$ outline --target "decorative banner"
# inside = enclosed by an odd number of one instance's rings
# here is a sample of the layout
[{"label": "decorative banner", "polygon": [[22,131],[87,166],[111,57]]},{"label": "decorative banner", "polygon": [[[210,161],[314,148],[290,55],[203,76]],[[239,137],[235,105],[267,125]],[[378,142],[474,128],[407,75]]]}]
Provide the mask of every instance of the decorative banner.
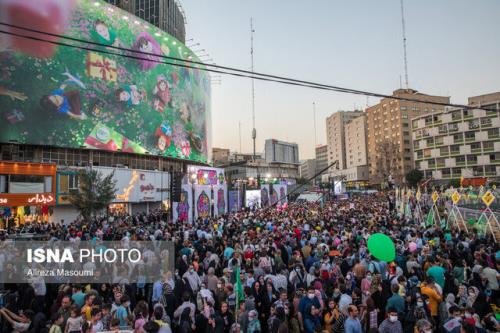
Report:
[{"label": "decorative banner", "polygon": [[287,186],[285,185],[273,185],[274,190],[278,193],[279,203],[280,204],[287,202],[287,196],[286,198],[287,192]]},{"label": "decorative banner", "polygon": [[247,190],[245,194],[246,201],[245,206],[251,209],[262,207],[261,206],[261,197],[262,191],[260,190]]},{"label": "decorative banner", "polygon": [[269,206],[269,185],[265,184],[264,184],[262,185],[261,186],[261,207],[265,207]]},{"label": "decorative banner", "polygon": [[225,176],[224,173],[224,169],[218,168],[205,167],[189,165],[187,169],[188,176],[192,179],[192,175],[195,175],[194,179],[196,179],[195,184],[202,185],[221,185],[226,184]]},{"label": "decorative banner", "polygon": [[173,219],[174,223],[179,222],[186,223],[184,222],[192,223],[192,187],[188,184],[183,184],[181,193],[180,202],[173,202]]},{"label": "decorative banner", "polygon": [[273,186],[274,187],[270,187],[270,204],[273,205],[277,204],[279,199],[279,197],[278,192],[277,192],[275,187]]},{"label": "decorative banner", "polygon": [[[41,35],[3,26],[7,33],[0,35],[1,82],[0,87],[0,119],[10,126],[3,126],[0,135],[0,142],[12,140],[25,144],[46,145],[79,149],[83,146],[94,149],[156,155],[206,163],[210,145],[211,124],[210,117],[210,77],[204,70],[157,63],[161,56],[199,60],[197,56],[180,41],[142,19],[104,1],[98,0],[36,0],[30,1],[0,0],[0,21],[45,32],[41,38],[48,39],[48,43],[12,36],[9,31],[37,37]],[[101,52],[109,49],[95,46],[91,50],[50,44],[60,39],[51,34],[149,53],[134,59]]]},{"label": "decorative banner", "polygon": [[211,195],[211,187],[207,185],[196,185],[195,188],[195,220],[199,217],[203,219],[210,217]]},{"label": "decorative banner", "polygon": [[233,213],[238,211],[241,210],[242,203],[241,202],[241,196],[239,191],[237,190],[231,190],[233,191],[229,191],[229,212]]},{"label": "decorative banner", "polygon": [[228,185],[225,184],[221,185],[213,186],[214,196],[214,216],[224,215],[227,211],[227,200],[226,196],[227,190],[227,186]]}]

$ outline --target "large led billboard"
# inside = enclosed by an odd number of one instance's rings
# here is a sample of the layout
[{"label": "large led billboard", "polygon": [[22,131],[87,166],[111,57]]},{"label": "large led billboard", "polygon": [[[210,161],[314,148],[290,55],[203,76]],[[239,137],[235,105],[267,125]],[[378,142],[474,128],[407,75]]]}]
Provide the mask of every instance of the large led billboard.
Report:
[{"label": "large led billboard", "polygon": [[[30,28],[44,33],[36,33],[1,25],[0,30],[11,33],[33,36],[40,39],[81,46],[77,48],[22,38],[11,34],[0,33],[0,141],[66,147],[88,148],[135,153],[144,153],[206,162],[210,146],[210,82],[208,73],[180,60],[169,60],[159,56],[167,56],[185,60],[198,58],[185,45],[163,31],[116,7],[101,1],[71,0],[46,0],[28,1],[0,0],[0,22]],[[47,33],[103,44],[102,46],[63,39]],[[115,49],[111,46],[141,51],[150,55]],[[171,63],[187,65],[192,68],[177,66]],[[120,53],[124,56],[108,53]]]}]

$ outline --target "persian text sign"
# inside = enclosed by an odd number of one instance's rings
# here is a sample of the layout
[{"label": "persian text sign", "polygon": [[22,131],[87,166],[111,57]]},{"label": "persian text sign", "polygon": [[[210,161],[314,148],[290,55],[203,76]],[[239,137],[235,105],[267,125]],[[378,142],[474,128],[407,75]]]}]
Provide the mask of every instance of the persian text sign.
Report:
[{"label": "persian text sign", "polygon": [[125,241],[52,241],[46,242],[16,241],[6,241],[0,242],[0,250],[6,254],[4,274],[0,275],[0,283],[30,283],[41,280],[47,283],[132,283],[137,282],[152,283],[163,277],[165,273],[174,271],[174,246],[172,242],[164,241]]}]

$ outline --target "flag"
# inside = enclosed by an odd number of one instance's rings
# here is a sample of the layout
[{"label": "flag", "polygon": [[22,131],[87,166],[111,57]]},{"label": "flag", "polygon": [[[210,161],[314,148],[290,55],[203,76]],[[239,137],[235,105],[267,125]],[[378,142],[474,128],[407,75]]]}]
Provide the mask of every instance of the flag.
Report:
[{"label": "flag", "polygon": [[432,210],[430,211],[429,212],[427,218],[426,226],[432,226],[434,222],[434,215]]},{"label": "flag", "polygon": [[244,301],[244,297],[243,288],[241,283],[240,274],[240,267],[236,268],[236,282],[235,286],[236,306],[236,311],[238,311],[240,301]]}]

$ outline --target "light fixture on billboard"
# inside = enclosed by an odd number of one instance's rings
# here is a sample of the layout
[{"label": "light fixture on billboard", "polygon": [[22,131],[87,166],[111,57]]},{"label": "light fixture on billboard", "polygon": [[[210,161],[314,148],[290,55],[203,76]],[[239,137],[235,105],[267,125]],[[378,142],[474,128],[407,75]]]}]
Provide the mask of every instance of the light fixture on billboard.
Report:
[{"label": "light fixture on billboard", "polygon": [[266,178],[270,178],[271,177],[270,173],[267,173],[266,176]]}]

